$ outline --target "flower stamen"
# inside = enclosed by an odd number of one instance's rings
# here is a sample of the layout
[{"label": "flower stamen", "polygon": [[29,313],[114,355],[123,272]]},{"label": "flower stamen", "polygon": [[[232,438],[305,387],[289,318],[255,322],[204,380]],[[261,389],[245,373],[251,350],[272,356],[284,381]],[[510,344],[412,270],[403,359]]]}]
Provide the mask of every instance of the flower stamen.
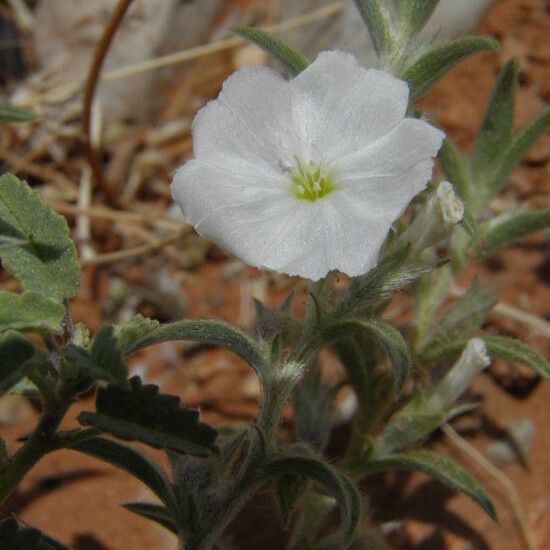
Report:
[{"label": "flower stamen", "polygon": [[314,201],[323,197],[335,189],[332,175],[329,171],[310,162],[307,165],[297,159],[295,166],[290,169],[291,186],[290,190],[297,198],[305,200]]}]

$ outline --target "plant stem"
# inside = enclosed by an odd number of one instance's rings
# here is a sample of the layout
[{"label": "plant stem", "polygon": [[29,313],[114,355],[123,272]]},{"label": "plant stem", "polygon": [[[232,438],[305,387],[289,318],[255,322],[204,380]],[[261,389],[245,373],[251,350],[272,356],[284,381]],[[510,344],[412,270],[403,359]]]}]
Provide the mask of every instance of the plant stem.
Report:
[{"label": "plant stem", "polygon": [[8,461],[0,470],[1,475],[0,482],[0,503],[4,502],[24,477],[41,458],[51,450],[50,446],[51,440],[66,412],[68,406],[60,407],[45,407],[42,416],[36,428],[29,438],[23,445]]}]

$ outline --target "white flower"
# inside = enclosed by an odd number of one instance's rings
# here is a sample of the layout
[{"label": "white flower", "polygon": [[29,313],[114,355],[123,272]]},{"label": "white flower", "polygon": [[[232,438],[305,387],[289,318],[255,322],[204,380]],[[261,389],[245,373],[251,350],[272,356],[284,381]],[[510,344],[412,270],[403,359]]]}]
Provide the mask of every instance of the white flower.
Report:
[{"label": "white flower", "polygon": [[416,194],[423,190],[431,175],[434,156],[442,143],[443,133],[423,121],[405,117],[408,104],[408,88],[405,82],[383,71],[361,68],[351,55],[336,51],[321,53],[314,62],[290,82],[267,67],[243,68],[226,80],[219,97],[200,110],[193,123],[194,158],[176,172],[171,190],[186,219],[199,233],[212,239],[250,265],[317,280],[335,268],[353,277],[375,266],[380,248],[392,224]]}]

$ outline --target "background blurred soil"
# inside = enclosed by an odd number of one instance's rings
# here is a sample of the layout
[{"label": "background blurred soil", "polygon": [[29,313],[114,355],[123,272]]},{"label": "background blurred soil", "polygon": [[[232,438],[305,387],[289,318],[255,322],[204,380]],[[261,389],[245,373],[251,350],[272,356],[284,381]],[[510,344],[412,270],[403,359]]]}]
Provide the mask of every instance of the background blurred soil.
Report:
[{"label": "background blurred soil", "polygon": [[[34,468],[4,508],[78,550],[174,548],[173,538],[159,527],[147,523],[119,506],[125,502],[150,498],[146,491],[125,474],[71,451],[52,453]],[[550,387],[519,367],[496,361],[488,373],[477,379],[470,394],[481,402],[481,408],[458,421],[455,426],[476,448],[501,464],[503,472],[514,482],[525,508],[529,528],[540,550],[550,547],[550,431],[548,425]],[[517,96],[517,127],[539,112],[550,99],[550,6],[542,0],[501,0],[490,9],[478,32],[496,37],[502,43],[501,53],[480,55],[454,69],[422,103],[466,152],[471,147],[489,91],[504,60],[515,56],[520,62],[520,84]],[[481,478],[496,502],[500,523],[493,523],[465,497],[453,494],[422,476],[389,475],[376,478],[364,486],[374,520],[387,522],[388,540],[400,548],[431,549],[523,549],[519,528],[503,489],[438,435],[432,443],[435,448],[471,468]],[[218,350],[164,343],[134,358],[131,368],[166,391],[178,394],[186,405],[200,406],[205,420],[215,424],[251,422],[257,409],[258,384],[244,363]],[[184,289],[186,316],[223,318],[247,327],[252,320],[251,295],[276,304],[296,282],[277,276],[261,275],[197,240],[189,245],[199,259],[175,279]],[[464,288],[475,274],[482,284],[493,284],[501,300],[550,321],[550,276],[549,243],[540,235],[522,242],[467,271],[460,283]],[[505,192],[491,205],[497,212],[519,204],[548,207],[550,135],[541,140],[514,174]],[[137,262],[119,269],[89,266],[85,272],[83,290],[75,301],[75,318],[97,327],[107,315],[98,301],[113,278],[120,277],[134,285],[143,285],[146,269],[166,269],[166,258],[153,258],[145,269]],[[13,446],[17,435],[31,428],[37,417],[36,411],[19,400],[1,402],[0,419],[2,436]],[[273,531],[273,549],[280,548],[279,531],[271,513],[256,510],[240,519],[239,536],[230,548],[255,548],[261,543],[248,533],[262,524],[261,534]],[[488,328],[525,339],[548,356],[550,343],[519,322],[494,314]],[[213,97],[223,79],[232,69],[231,60],[221,56],[217,70],[212,70],[206,90]],[[142,313],[170,318],[169,306],[160,309],[154,299],[143,295],[138,304]],[[109,222],[94,224],[93,234],[106,252],[118,245],[108,241]],[[88,396],[72,410],[66,426],[75,426],[78,411],[92,407],[92,396]],[[509,443],[509,426],[524,426],[518,449]],[[190,91],[183,78],[172,99]],[[406,309],[407,296],[398,298]],[[297,308],[303,300],[298,293]]]}]

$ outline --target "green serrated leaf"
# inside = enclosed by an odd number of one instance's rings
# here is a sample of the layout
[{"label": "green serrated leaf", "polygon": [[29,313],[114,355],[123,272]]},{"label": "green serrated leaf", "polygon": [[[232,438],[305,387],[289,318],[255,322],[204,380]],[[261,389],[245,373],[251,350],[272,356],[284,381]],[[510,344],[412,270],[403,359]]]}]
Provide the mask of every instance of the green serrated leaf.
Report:
[{"label": "green serrated leaf", "polygon": [[512,127],[514,115],[514,103],[517,78],[518,66],[516,61],[512,60],[505,64],[495,84],[485,112],[480,132],[474,144],[472,159],[472,169],[474,180],[482,184],[486,184],[488,176],[499,166],[511,142],[512,136]]},{"label": "green serrated leaf", "polygon": [[189,340],[202,342],[227,348],[250,364],[260,379],[264,378],[266,372],[265,359],[261,350],[253,340],[241,331],[226,323],[215,321],[193,320],[183,320],[172,323],[162,325],[133,342],[125,352],[129,354],[154,344],[169,341]]},{"label": "green serrated leaf", "polygon": [[278,478],[283,475],[293,475],[304,476],[314,481],[338,502],[342,516],[342,547],[346,548],[353,540],[356,528],[359,522],[361,510],[361,504],[358,492],[352,482],[339,472],[321,460],[316,458],[293,455],[269,459],[262,468],[266,475]]},{"label": "green serrated leaf", "polygon": [[167,508],[159,505],[147,503],[139,503],[127,503],[122,506],[128,510],[147,519],[156,522],[178,536],[178,530]]},{"label": "green serrated leaf", "polygon": [[148,318],[143,317],[141,314],[135,314],[130,322],[114,326],[114,334],[118,342],[118,348],[123,355],[126,355],[134,343],[140,339],[145,337],[161,326],[158,321]]},{"label": "green serrated leaf", "polygon": [[494,335],[483,335],[482,338],[486,345],[489,355],[499,357],[506,360],[520,363],[530,368],[546,379],[550,377],[550,363],[537,351],[520,341],[510,337]]},{"label": "green serrated leaf", "polygon": [[45,204],[38,194],[32,191],[28,185],[10,174],[5,174],[0,177],[0,235],[23,240],[27,243],[23,246],[0,248],[0,257],[3,267],[22,283],[24,289],[37,292],[45,297],[60,301],[73,295],[78,290],[80,273],[75,246],[70,237],[66,220]]},{"label": "green serrated leaf", "polygon": [[25,292],[20,295],[4,291],[0,291],[0,332],[11,329],[20,331],[39,332],[51,332],[57,334],[61,334],[63,330],[62,325],[62,320],[64,312],[64,308],[62,304],[32,291]]},{"label": "green serrated leaf", "polygon": [[465,204],[471,204],[473,196],[472,184],[467,165],[465,161],[460,154],[452,140],[448,137],[446,137],[438,153],[438,159],[447,180],[451,182],[456,192]]},{"label": "green serrated leaf", "polygon": [[33,344],[20,334],[14,331],[8,331],[0,335],[0,396],[9,390],[26,375],[27,371],[31,366],[30,361],[35,355],[36,350]]},{"label": "green serrated leaf", "polygon": [[385,57],[392,51],[393,43],[391,25],[391,20],[389,15],[382,4],[379,0],[354,0],[355,4],[361,15],[366,25],[375,50],[379,58]]},{"label": "green serrated leaf", "polygon": [[497,42],[491,39],[471,36],[433,46],[423,53],[410,65],[406,68],[401,76],[409,84],[411,100],[415,100],[429,89],[454,66],[471,55],[485,51],[497,51],[499,46]]},{"label": "green serrated leaf", "polygon": [[257,28],[244,26],[236,26],[233,30],[243,38],[257,45],[265,51],[272,55],[286,67],[292,75],[297,75],[309,66],[309,61],[301,54],[290,47],[280,39],[265,31]]},{"label": "green serrated leaf", "polygon": [[0,548],[7,550],[69,550],[67,547],[35,528],[21,525],[13,518],[8,518],[0,523]]},{"label": "green serrated leaf", "polygon": [[550,109],[547,109],[524,126],[514,137],[510,146],[505,152],[499,167],[495,174],[487,184],[488,198],[489,198],[498,192],[506,182],[513,170],[521,161],[529,149],[550,127]]},{"label": "green serrated leaf", "polygon": [[537,231],[545,228],[550,227],[550,208],[537,210],[509,212],[491,220],[482,227],[480,232],[481,252],[484,255],[492,254],[502,248],[511,244],[518,239]]},{"label": "green serrated leaf", "polygon": [[397,0],[400,20],[407,29],[409,36],[413,36],[422,30],[438,5],[440,0]]},{"label": "green serrated leaf", "polygon": [[101,437],[93,437],[77,443],[70,447],[75,450],[94,457],[127,471],[134,477],[150,488],[174,515],[180,509],[169,478],[161,468],[141,453],[128,446],[112,440]]},{"label": "green serrated leaf", "polygon": [[36,116],[31,112],[24,109],[20,108],[7,104],[0,104],[0,123],[11,122],[27,122],[35,120]]},{"label": "green serrated leaf", "polygon": [[490,518],[496,521],[496,513],[491,501],[487,494],[476,478],[454,462],[433,452],[420,450],[391,455],[371,461],[364,465],[363,472],[367,473],[394,470],[420,471],[436,479],[451,488],[463,492],[483,508]]},{"label": "green serrated leaf", "polygon": [[96,413],[86,412],[81,413],[78,418],[82,424],[92,426],[126,440],[136,440],[158,448],[170,449],[198,456],[209,456],[215,449],[216,431],[206,424],[199,421],[199,414],[196,410],[180,407],[179,397],[159,393],[159,388],[154,385],[143,385],[139,377],[132,377],[130,381],[131,390],[127,391],[117,386],[110,386],[98,389],[96,400]]}]

